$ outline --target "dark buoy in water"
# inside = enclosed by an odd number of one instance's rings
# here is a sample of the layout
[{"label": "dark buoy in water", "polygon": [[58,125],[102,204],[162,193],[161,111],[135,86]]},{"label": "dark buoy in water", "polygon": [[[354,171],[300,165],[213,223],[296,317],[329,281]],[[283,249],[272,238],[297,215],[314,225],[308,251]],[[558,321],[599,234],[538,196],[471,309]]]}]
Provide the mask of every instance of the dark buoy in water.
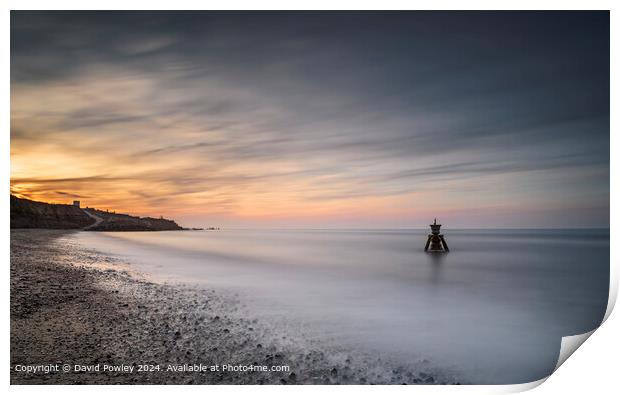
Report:
[{"label": "dark buoy in water", "polygon": [[426,253],[427,252],[449,252],[449,249],[444,237],[440,232],[441,224],[437,224],[436,217],[434,223],[430,225],[431,229],[431,234],[428,235],[427,241],[424,249]]}]

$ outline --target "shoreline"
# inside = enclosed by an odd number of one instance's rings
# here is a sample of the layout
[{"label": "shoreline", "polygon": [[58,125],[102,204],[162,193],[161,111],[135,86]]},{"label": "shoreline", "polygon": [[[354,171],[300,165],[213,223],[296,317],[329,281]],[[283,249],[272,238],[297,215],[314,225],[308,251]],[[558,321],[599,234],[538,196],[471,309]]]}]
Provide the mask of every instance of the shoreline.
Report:
[{"label": "shoreline", "polygon": [[[442,380],[429,369],[412,370],[408,368],[393,366],[377,357],[360,357],[353,352],[326,350],[300,339],[287,339],[255,319],[234,317],[228,313],[239,308],[239,302],[208,290],[179,285],[156,284],[131,272],[131,268],[119,260],[85,248],[71,240],[72,230],[19,230],[11,229],[11,384],[404,384],[439,384],[458,383],[456,379]],[[71,372],[17,372],[15,365],[46,366],[54,364],[71,366]],[[217,366],[221,369],[225,366],[266,366],[270,369],[288,367],[280,371],[205,371],[203,367]],[[75,372],[74,366],[99,367],[99,371]],[[137,372],[143,366],[159,366],[159,370],[145,371]],[[103,370],[106,366],[118,366],[117,370]]]}]

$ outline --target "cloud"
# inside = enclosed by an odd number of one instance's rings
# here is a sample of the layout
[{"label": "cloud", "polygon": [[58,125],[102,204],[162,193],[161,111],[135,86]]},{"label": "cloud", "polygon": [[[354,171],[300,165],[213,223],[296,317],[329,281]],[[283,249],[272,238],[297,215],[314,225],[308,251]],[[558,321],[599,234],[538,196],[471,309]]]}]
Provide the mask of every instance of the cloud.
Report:
[{"label": "cloud", "polygon": [[[291,210],[290,215],[312,208],[318,211],[341,210],[345,203],[363,212],[365,202],[383,197],[385,208],[397,199],[425,199],[437,190],[451,191],[447,204],[457,206],[472,189],[485,196],[485,205],[507,201],[525,210],[534,195],[538,205],[552,207],[559,197],[582,207],[605,204],[597,200],[588,201],[580,192],[587,173],[600,175],[587,185],[598,193],[609,194],[609,91],[608,14],[595,12],[542,14],[514,13],[344,13],[74,12],[12,12],[11,41],[11,79],[12,187],[45,197],[48,190],[87,195],[95,203],[157,214],[162,210],[220,211],[235,214]],[[554,178],[562,182],[554,190],[544,187]]]}]

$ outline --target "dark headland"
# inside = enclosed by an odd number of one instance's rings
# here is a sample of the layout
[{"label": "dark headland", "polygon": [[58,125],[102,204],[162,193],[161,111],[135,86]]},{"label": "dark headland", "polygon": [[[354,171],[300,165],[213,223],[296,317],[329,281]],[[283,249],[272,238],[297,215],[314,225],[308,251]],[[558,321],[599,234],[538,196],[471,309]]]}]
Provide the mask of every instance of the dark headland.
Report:
[{"label": "dark headland", "polygon": [[10,195],[10,224],[12,229],[17,228],[68,229],[80,229],[92,231],[157,231],[180,230],[184,229],[173,220],[161,218],[141,217],[115,213],[89,208],[81,208],[75,205],[63,204],[52,204],[20,198]]}]

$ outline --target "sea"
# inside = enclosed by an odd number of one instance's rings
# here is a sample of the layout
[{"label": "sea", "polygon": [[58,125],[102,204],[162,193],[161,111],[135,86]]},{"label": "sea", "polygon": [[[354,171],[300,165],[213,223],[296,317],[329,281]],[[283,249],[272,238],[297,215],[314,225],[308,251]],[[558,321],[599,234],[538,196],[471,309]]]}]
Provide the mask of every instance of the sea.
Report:
[{"label": "sea", "polygon": [[562,337],[584,333],[599,327],[608,304],[610,257],[609,229],[503,229],[447,230],[443,233],[450,248],[450,253],[424,253],[428,230],[403,229],[383,230],[307,229],[229,229],[209,231],[139,232],[80,232],[74,236],[86,247],[119,257],[155,281],[186,284],[234,294],[246,305],[245,314],[273,325],[275,330],[292,335],[299,331],[328,347],[348,348],[399,362],[426,361],[456,372],[470,384],[512,384],[530,382],[551,374],[557,362]]}]

